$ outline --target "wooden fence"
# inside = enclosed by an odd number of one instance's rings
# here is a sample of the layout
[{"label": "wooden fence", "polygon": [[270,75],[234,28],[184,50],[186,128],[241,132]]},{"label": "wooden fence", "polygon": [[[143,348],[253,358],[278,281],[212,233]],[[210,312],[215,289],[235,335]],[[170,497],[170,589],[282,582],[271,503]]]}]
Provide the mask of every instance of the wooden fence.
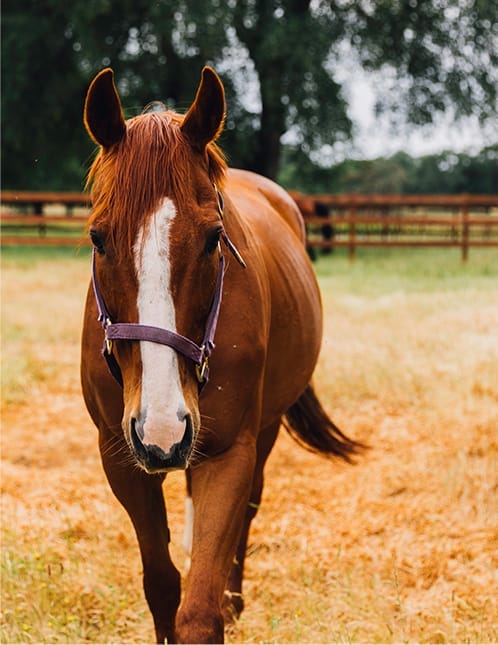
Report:
[{"label": "wooden fence", "polygon": [[[498,195],[360,195],[356,194],[328,195],[307,195],[291,192],[305,218],[309,252],[313,255],[318,248],[330,253],[334,248],[347,247],[350,259],[354,259],[358,247],[402,247],[406,246],[447,247],[460,247],[463,261],[468,258],[469,247],[498,247]],[[88,195],[81,193],[33,192],[1,191],[1,205],[2,245],[73,245],[89,243],[83,232],[89,209]]]},{"label": "wooden fence", "polygon": [[87,194],[76,192],[3,191],[0,193],[1,207],[0,211],[2,232],[1,245],[30,245],[75,246],[79,244],[89,244],[83,233],[89,210],[89,199]]},{"label": "wooden fence", "polygon": [[306,225],[308,247],[312,255],[320,248],[329,252],[335,248],[347,247],[350,259],[354,259],[358,247],[460,247],[463,262],[467,260],[470,247],[498,247],[498,195],[366,195],[352,194],[330,195],[306,195],[290,192],[302,211]]}]

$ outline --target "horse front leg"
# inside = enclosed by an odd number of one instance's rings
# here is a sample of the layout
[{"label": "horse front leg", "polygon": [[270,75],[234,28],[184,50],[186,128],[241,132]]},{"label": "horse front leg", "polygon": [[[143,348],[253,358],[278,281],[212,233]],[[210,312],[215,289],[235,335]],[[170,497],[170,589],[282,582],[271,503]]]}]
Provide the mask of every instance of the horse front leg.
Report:
[{"label": "horse front leg", "polygon": [[154,621],[157,643],[164,643],[166,638],[169,643],[174,642],[174,626],[176,613],[180,599],[180,574],[172,562],[169,552],[169,533],[162,487],[164,475],[150,475],[141,470],[126,457],[128,450],[124,438],[105,431],[100,434],[100,448],[104,469],[112,490],[127,512],[134,526],[139,544],[143,567],[143,583],[145,595]]},{"label": "horse front leg", "polygon": [[268,457],[275,443],[281,422],[279,418],[277,422],[264,429],[258,437],[257,448],[257,459],[249,502],[246,510],[242,532],[235,556],[232,563],[228,580],[225,591],[224,604],[224,612],[225,622],[233,622],[238,619],[244,607],[244,601],[242,587],[247,546],[251,523],[258,511],[262,495],[264,479],[264,467]]},{"label": "horse front leg", "polygon": [[242,530],[251,490],[256,460],[256,440],[250,436],[244,440],[239,436],[237,442],[227,451],[192,468],[190,473],[194,518],[191,564],[183,602],[177,615],[175,635],[179,643],[223,643],[224,637],[223,598],[228,576]]}]

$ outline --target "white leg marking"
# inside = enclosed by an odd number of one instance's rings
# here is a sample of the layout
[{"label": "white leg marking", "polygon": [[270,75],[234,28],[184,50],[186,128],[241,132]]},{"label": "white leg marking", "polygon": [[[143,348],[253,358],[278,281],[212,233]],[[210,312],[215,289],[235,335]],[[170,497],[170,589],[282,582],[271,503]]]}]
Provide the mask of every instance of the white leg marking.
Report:
[{"label": "white leg marking", "polygon": [[194,510],[193,502],[191,497],[187,497],[185,501],[185,526],[182,544],[184,550],[187,555],[190,556],[192,552],[193,534]]},{"label": "white leg marking", "polygon": [[[187,411],[180,381],[176,351],[166,346],[141,341],[140,345],[143,368],[142,375],[142,396],[140,413],[144,435],[143,440],[146,445],[157,445],[167,453],[173,444],[181,440],[185,431],[185,422],[184,417]],[[140,324],[159,326],[176,332],[175,309],[170,287],[171,270],[170,265],[169,233],[171,224],[176,215],[175,204],[166,197],[157,212],[153,214],[146,224],[139,232],[134,248],[138,287],[137,305]]]}]

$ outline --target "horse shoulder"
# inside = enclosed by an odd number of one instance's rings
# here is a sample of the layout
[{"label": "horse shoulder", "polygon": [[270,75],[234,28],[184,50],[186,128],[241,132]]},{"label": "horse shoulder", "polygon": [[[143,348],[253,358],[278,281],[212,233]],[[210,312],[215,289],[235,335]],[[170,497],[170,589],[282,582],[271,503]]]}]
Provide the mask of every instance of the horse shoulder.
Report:
[{"label": "horse shoulder", "polygon": [[259,193],[288,225],[296,235],[304,244],[305,240],[305,228],[303,219],[300,210],[288,192],[280,186],[267,178],[250,171],[235,169],[228,170],[228,185],[237,193],[243,192],[254,193]]}]

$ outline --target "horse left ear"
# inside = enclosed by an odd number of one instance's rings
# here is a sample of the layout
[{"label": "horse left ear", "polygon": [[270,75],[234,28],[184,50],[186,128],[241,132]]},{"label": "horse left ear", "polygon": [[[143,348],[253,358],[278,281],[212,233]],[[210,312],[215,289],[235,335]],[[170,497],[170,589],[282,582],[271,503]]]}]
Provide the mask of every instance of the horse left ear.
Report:
[{"label": "horse left ear", "polygon": [[220,78],[212,68],[205,66],[202,71],[201,81],[194,101],[185,117],[181,128],[192,146],[202,150],[219,136],[223,128],[226,107],[224,89]]},{"label": "horse left ear", "polygon": [[126,130],[125,120],[123,114],[120,99],[114,83],[114,75],[112,69],[106,68],[97,75],[89,86],[84,107],[84,123],[88,133],[94,142],[106,148],[110,147],[121,140]]}]

